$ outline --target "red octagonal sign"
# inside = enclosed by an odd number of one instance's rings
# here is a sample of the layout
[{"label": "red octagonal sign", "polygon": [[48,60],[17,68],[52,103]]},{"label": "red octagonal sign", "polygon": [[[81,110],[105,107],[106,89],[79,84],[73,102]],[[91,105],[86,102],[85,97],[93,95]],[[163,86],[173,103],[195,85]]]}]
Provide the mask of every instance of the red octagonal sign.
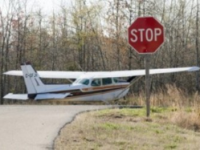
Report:
[{"label": "red octagonal sign", "polygon": [[164,28],[162,24],[157,21],[154,17],[140,17],[136,19],[128,29],[128,37],[129,43],[138,53],[143,54],[147,54],[156,52],[156,51],[164,42]]}]

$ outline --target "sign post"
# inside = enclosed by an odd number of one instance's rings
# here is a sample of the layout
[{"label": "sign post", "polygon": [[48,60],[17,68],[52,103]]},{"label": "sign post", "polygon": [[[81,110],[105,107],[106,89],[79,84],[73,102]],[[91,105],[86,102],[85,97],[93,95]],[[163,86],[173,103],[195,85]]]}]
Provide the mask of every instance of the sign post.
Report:
[{"label": "sign post", "polygon": [[150,65],[150,56],[151,55],[147,54],[145,56],[145,75],[146,73],[145,80],[145,86],[146,100],[146,116],[149,117],[150,115],[150,77],[149,73]]},{"label": "sign post", "polygon": [[141,54],[145,54],[145,63],[146,85],[145,89],[146,93],[146,106],[147,112],[146,114],[148,118],[150,115],[150,75],[149,77],[150,71],[149,72],[150,64],[150,54],[154,54],[164,42],[164,28],[162,24],[153,17],[138,17],[130,26],[128,29],[128,40],[130,45],[135,49],[137,53]]}]

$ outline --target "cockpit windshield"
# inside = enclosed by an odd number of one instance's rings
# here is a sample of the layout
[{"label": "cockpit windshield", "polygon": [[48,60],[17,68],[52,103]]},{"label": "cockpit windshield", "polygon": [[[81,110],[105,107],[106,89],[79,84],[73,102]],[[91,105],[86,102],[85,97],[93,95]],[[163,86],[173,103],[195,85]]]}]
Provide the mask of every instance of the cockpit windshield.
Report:
[{"label": "cockpit windshield", "polygon": [[76,81],[76,83],[80,83],[84,85],[89,85],[90,81],[89,79],[83,79]]}]

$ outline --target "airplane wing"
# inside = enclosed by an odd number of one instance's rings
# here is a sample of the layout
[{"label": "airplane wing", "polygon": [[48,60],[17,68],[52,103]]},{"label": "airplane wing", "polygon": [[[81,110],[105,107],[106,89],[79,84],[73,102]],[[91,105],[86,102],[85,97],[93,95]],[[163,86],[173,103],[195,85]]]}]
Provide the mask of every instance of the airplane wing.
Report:
[{"label": "airplane wing", "polygon": [[[139,76],[143,76],[145,75],[145,71],[144,69],[142,70],[135,70],[117,71],[112,71],[86,72],[68,71],[37,71],[38,75],[42,78],[61,79],[76,79],[80,77],[85,78],[113,78],[122,77]],[[156,74],[171,73],[184,72],[188,71],[186,72],[198,71],[200,68],[196,66],[192,66],[194,67],[188,67],[172,68],[154,69],[150,69],[150,73],[151,75]],[[5,75],[22,76],[22,71],[18,70],[13,70],[4,73]]]},{"label": "airplane wing", "polygon": [[[139,76],[144,76],[145,74],[145,70],[129,70],[125,71],[115,71],[105,72],[101,72],[89,73],[89,72],[84,74],[82,77],[86,77],[89,76],[87,77],[98,78],[110,78],[108,77],[113,78],[122,77]],[[172,68],[155,69],[150,69],[150,71],[149,71],[151,75],[156,74],[171,73],[184,72],[188,71],[187,72],[197,71],[200,70],[200,68],[195,66],[193,67],[188,67]]]},{"label": "airplane wing", "polygon": [[[44,78],[59,79],[75,79],[79,77],[85,73],[86,72],[70,71],[37,71],[37,72],[39,76],[39,77]],[[23,76],[23,75],[21,70],[12,70],[4,73],[5,75],[18,76]]]}]

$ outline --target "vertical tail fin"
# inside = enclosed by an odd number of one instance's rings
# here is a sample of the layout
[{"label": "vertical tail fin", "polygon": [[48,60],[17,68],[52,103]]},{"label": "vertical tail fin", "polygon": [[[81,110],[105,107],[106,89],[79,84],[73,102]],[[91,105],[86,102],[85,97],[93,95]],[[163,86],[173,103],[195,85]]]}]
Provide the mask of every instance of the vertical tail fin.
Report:
[{"label": "vertical tail fin", "polygon": [[25,83],[28,94],[33,94],[40,93],[45,91],[45,86],[39,77],[37,73],[33,68],[30,63],[24,63],[26,64],[21,64],[21,68],[22,70]]}]

